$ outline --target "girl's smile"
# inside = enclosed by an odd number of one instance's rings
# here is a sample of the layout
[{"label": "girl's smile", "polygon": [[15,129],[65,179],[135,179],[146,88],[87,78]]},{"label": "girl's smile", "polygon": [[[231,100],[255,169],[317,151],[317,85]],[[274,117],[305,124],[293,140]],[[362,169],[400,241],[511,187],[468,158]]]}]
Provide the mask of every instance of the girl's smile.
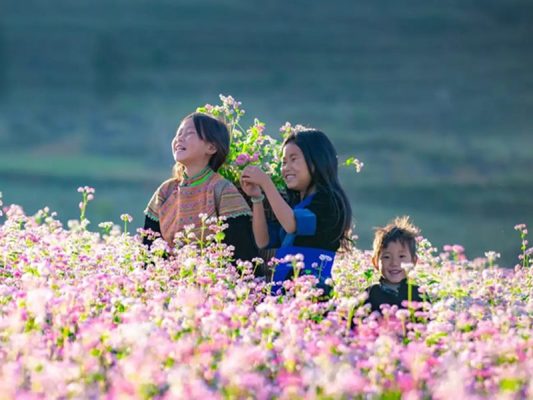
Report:
[{"label": "girl's smile", "polygon": [[[206,149],[208,145],[205,141],[201,140],[195,129],[194,121],[191,119],[186,119],[180,126],[172,143],[172,150],[175,161],[186,165],[190,162],[206,158]],[[207,160],[209,159],[209,155],[207,155]]]},{"label": "girl's smile", "polygon": [[289,141],[283,149],[282,171],[282,175],[286,184],[289,189],[303,193],[307,192],[311,184],[312,180],[305,158],[301,149],[295,144]]}]

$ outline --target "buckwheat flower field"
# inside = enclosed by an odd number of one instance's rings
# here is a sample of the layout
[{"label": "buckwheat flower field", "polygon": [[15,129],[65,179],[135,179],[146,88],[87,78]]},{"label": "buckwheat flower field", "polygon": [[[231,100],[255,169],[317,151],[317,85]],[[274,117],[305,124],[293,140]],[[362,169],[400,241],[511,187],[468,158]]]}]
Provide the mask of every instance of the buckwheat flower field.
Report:
[{"label": "buckwheat flower field", "polygon": [[525,225],[517,226],[517,241],[522,240],[522,253],[515,268],[499,268],[497,254],[491,251],[484,259],[467,260],[460,246],[449,246],[438,252],[422,237],[419,244],[420,262],[409,273],[409,278],[421,287],[428,301],[405,309],[385,308],[381,317],[371,314],[364,304],[366,287],[378,279],[370,263],[370,253],[356,248],[336,260],[333,299],[321,302],[313,278],[306,275],[285,283],[286,295],[270,296],[269,283],[253,276],[260,263],[236,263],[231,260],[231,250],[221,244],[223,223],[205,219],[206,239],[196,243],[183,236],[183,247],[173,252],[159,238],[150,249],[142,245],[141,235],[127,233],[131,217],[123,214],[120,226],[104,222],[94,228],[85,217],[86,208],[93,195],[91,188],[82,188],[81,219],[64,225],[47,208],[30,217],[17,205],[4,206],[0,222],[0,398],[39,399],[43,398],[246,399],[533,399],[533,342],[532,337],[533,275]]}]

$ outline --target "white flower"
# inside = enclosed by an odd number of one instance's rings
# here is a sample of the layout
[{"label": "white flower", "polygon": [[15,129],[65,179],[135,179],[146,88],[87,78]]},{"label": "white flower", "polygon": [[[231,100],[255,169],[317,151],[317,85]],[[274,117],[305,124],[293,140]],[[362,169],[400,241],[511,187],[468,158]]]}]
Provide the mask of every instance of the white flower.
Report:
[{"label": "white flower", "polygon": [[200,220],[204,223],[205,223],[208,217],[209,216],[205,213],[200,213],[199,216]]},{"label": "white flower", "polygon": [[131,223],[133,219],[131,216],[132,215],[126,214],[121,214],[120,218],[122,221]]},{"label": "white flower", "polygon": [[319,255],[320,262],[321,261],[325,261],[330,262],[334,259],[333,258],[327,255],[323,254]]},{"label": "white flower", "polygon": [[501,254],[494,251],[489,251],[484,253],[485,256],[489,262],[493,262],[497,259],[501,257]]},{"label": "white flower", "polygon": [[401,267],[406,273],[407,274],[414,269],[414,264],[412,263],[401,263]]},{"label": "white flower", "polygon": [[51,290],[45,288],[29,289],[26,298],[26,305],[28,310],[34,315],[37,322],[40,323],[44,321],[46,312],[46,306],[48,302],[52,299],[54,294]]}]

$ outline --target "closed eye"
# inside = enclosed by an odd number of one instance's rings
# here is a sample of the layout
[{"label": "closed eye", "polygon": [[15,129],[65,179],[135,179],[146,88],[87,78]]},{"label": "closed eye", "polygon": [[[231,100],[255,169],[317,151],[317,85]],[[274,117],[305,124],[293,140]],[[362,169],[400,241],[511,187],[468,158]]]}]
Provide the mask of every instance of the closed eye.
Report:
[{"label": "closed eye", "polygon": [[186,138],[190,136],[196,132],[190,131],[183,132],[185,131],[179,131],[177,137],[180,138]]}]

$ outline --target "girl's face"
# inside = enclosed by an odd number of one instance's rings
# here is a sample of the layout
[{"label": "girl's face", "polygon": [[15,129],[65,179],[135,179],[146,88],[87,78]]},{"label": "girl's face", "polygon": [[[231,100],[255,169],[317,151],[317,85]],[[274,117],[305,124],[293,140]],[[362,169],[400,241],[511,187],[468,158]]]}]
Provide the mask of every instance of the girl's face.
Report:
[{"label": "girl's face", "polygon": [[194,122],[192,118],[189,118],[181,123],[172,142],[172,151],[175,161],[187,166],[191,164],[208,163],[211,155],[216,153],[216,149],[214,145],[201,139],[198,134],[195,128]]},{"label": "girl's face", "polygon": [[299,147],[294,142],[289,142],[284,146],[281,173],[288,188],[302,193],[307,192],[312,182],[312,178],[303,153]]},{"label": "girl's face", "polygon": [[417,260],[411,254],[408,246],[399,241],[392,241],[382,250],[378,262],[381,275],[390,283],[399,283],[406,278],[406,271],[402,268],[402,264],[415,264]]}]

